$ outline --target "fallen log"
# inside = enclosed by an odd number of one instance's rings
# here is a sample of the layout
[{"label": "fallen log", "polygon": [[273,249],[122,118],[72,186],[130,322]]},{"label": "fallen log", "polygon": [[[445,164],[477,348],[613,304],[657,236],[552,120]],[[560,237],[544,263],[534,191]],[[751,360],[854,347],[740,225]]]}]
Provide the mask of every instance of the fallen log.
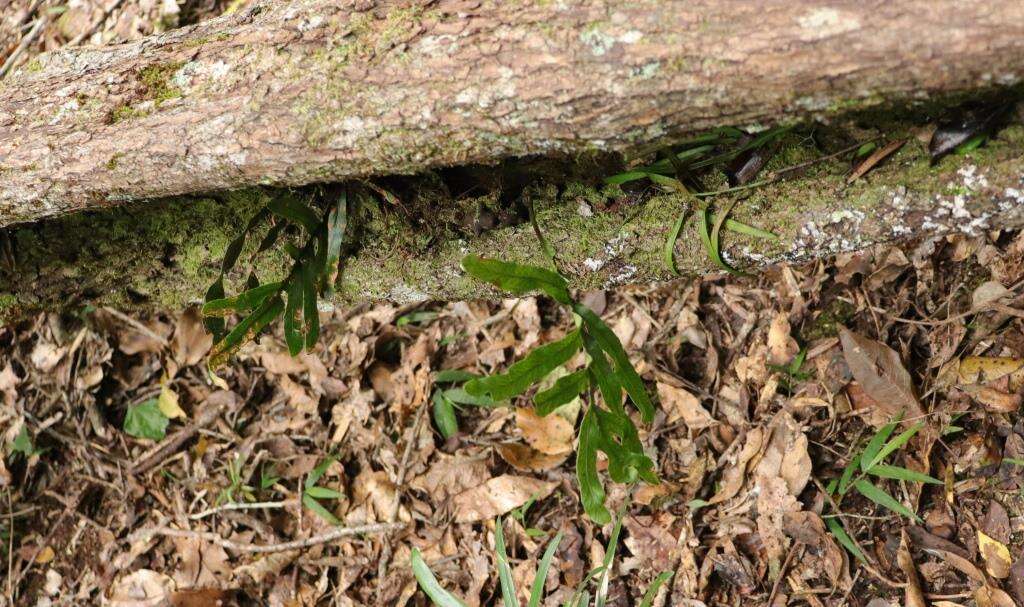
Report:
[{"label": "fallen log", "polygon": [[[850,154],[834,156],[810,144],[807,130],[791,133],[763,171],[763,177],[799,164],[806,170],[785,173],[785,179],[732,194],[741,196],[732,210],[733,218],[777,233],[777,242],[730,233],[723,237],[722,255],[737,268],[756,269],[780,262],[795,262],[906,238],[940,239],[943,234],[962,232],[973,235],[1024,227],[1024,127],[1018,118],[984,146],[964,155],[950,155],[932,167],[926,144],[912,137],[916,127],[888,114],[873,117],[878,130],[862,132],[907,142],[884,163],[850,183]],[[229,243],[274,192],[250,189],[213,197],[187,197],[138,203],[0,230],[0,321],[36,310],[108,304],[123,309],[169,310],[200,302],[207,287],[215,280]],[[446,196],[437,175],[418,178],[402,194],[394,180],[386,185],[401,193],[396,200],[361,200],[350,209],[350,235],[334,302],[341,305],[368,300],[408,302],[496,296],[495,292],[461,272],[459,261],[467,253],[541,265],[547,264],[533,228],[525,217],[478,232],[461,220],[459,210],[497,202],[498,192],[477,191],[474,195]],[[674,248],[675,265],[684,276],[717,271],[697,237],[691,198],[641,185],[627,193],[594,179],[595,167],[577,172],[559,167],[551,174],[564,180],[528,186],[539,227],[556,252],[559,268],[576,288],[593,289],[672,279],[664,254],[666,239],[681,212],[692,211]],[[292,262],[281,246],[250,260],[262,235],[251,238],[229,278],[227,292],[238,293],[251,270],[265,283],[285,276]],[[820,140],[836,142],[850,124],[816,128]],[[723,199],[710,199],[716,210],[727,206]]]},{"label": "fallen log", "polygon": [[563,2],[300,0],[293,2],[259,2],[243,12],[124,45],[59,51],[37,58],[0,85],[0,226],[133,201],[191,193],[235,189],[258,184],[295,185],[375,174],[413,173],[433,167],[496,161],[504,157],[599,150],[628,151],[720,124],[760,124],[869,107],[895,99],[915,100],[938,94],[1019,82],[1024,64],[1024,4],[1017,0],[906,0],[896,3],[801,0],[750,2],[711,0],[568,0]]}]

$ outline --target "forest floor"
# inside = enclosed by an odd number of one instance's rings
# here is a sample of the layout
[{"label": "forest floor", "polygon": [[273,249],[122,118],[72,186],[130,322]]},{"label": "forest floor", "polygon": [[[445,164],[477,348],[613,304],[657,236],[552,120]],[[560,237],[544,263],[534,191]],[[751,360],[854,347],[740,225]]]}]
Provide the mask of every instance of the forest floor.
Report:
[{"label": "forest floor", "polygon": [[[212,380],[203,362],[211,343],[196,310],[142,319],[103,308],[37,318],[0,330],[0,389],[7,458],[1,470],[4,592],[16,604],[143,604],[206,605],[230,597],[240,605],[426,605],[410,570],[410,552],[417,547],[443,584],[472,606],[498,603],[494,520],[503,515],[513,577],[525,592],[549,537],[564,534],[546,579],[546,605],[562,605],[602,560],[612,527],[592,524],[581,508],[572,457],[579,402],[542,419],[524,397],[498,408],[461,407],[456,434],[444,439],[432,410],[437,372],[452,368],[483,374],[504,369],[536,345],[552,342],[573,327],[570,315],[545,297],[491,302],[359,307],[322,314],[323,333],[314,353],[290,358],[279,331],[248,346]],[[1009,605],[1024,599],[1021,553],[1024,532],[1024,429],[1018,412],[1024,367],[1023,296],[1014,291],[1024,276],[1024,236],[992,232],[983,238],[940,238],[908,248],[883,247],[810,265],[774,268],[756,277],[714,277],[580,295],[612,326],[660,404],[652,425],[637,424],[661,484],[607,485],[609,508],[625,513],[607,590],[608,605],[635,605],[658,573],[673,572],[654,605],[863,605],[876,598],[909,605]],[[938,484],[857,474],[899,502],[886,508],[854,488],[841,495],[829,486],[899,409],[910,411],[893,435],[924,424],[882,462],[934,476]],[[176,415],[165,430],[143,415],[148,406]],[[337,527],[372,525],[361,534],[321,541]],[[856,544],[848,550],[827,527],[839,521]]]},{"label": "forest floor", "polygon": [[[546,418],[535,415],[529,394],[499,408],[460,407],[452,421],[435,415],[434,396],[454,387],[436,380],[440,371],[497,372],[573,328],[573,317],[546,298],[405,306],[363,306],[321,314],[322,334],[314,352],[290,358],[279,328],[246,347],[214,377],[205,368],[211,343],[196,309],[144,317],[104,308],[43,315],[0,329],[0,602],[19,605],[427,605],[409,566],[416,547],[443,586],[471,605],[499,605],[495,520],[502,516],[513,575],[524,601],[548,541],[562,533],[544,584],[544,605],[563,605],[611,553],[607,588],[588,586],[613,606],[638,605],[659,573],[672,573],[651,601],[655,606],[754,605],[1024,605],[1024,428],[1019,415],[1024,381],[1024,235],[997,231],[976,238],[954,237],[876,249],[800,266],[783,266],[749,277],[719,276],[579,295],[614,328],[659,406],[652,424],[637,423],[645,450],[655,461],[660,485],[607,485],[609,509],[621,513],[622,533],[609,550],[614,525],[596,525],[583,513],[575,472],[576,429],[585,404],[575,401]],[[15,69],[39,52],[70,44],[119,42],[216,14],[232,3],[89,0],[71,3],[13,0],[0,11],[0,53]],[[877,460],[869,455],[891,440],[894,450]]]}]

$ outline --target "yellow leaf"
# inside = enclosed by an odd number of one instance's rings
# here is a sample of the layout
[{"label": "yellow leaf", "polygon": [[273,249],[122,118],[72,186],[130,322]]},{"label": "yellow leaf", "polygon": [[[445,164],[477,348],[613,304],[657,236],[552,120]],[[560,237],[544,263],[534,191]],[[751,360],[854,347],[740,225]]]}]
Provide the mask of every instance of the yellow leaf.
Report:
[{"label": "yellow leaf", "polygon": [[54,559],[55,553],[53,549],[49,546],[45,546],[36,556],[35,561],[38,564],[44,564],[48,563]]},{"label": "yellow leaf", "polygon": [[178,396],[166,383],[161,390],[158,401],[158,406],[161,412],[167,417],[171,419],[176,418],[187,418],[185,411],[180,406],[178,400]]},{"label": "yellow leaf", "polygon": [[992,538],[979,530],[977,533],[979,550],[985,561],[986,569],[991,576],[998,579],[1003,579],[1009,576],[1010,569],[1012,561],[1012,557],[1007,547],[1002,543]]}]

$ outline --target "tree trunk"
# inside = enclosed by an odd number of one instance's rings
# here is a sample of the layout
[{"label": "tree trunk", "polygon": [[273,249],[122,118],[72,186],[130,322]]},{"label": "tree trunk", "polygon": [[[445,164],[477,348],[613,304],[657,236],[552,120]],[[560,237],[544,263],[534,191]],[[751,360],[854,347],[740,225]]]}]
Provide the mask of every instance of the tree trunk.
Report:
[{"label": "tree trunk", "polygon": [[261,2],[244,12],[128,44],[100,48],[63,50],[36,59],[0,87],[0,226],[128,201],[265,184],[296,185],[374,174],[412,173],[433,167],[492,161],[511,156],[597,150],[630,150],[719,124],[758,124],[872,106],[891,99],[918,99],[935,94],[1019,82],[1024,64],[1024,4],[1018,0],[905,0],[898,2],[791,0],[677,0],[521,2],[494,0],[381,1],[361,0],[298,0],[294,2]]}]

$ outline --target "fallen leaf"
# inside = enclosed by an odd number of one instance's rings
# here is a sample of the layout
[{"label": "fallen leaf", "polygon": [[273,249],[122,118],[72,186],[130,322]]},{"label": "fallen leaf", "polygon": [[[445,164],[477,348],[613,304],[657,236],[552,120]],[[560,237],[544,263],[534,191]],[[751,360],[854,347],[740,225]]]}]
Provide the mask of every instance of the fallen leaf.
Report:
[{"label": "fallen leaf", "polygon": [[972,294],[972,308],[976,310],[980,310],[989,304],[998,302],[1005,297],[1012,295],[1012,291],[1008,289],[999,282],[994,281],[987,281],[976,287]]},{"label": "fallen leaf", "polygon": [[976,401],[987,409],[997,413],[1009,413],[1017,411],[1021,406],[1023,398],[1021,394],[1011,394],[988,386],[972,385],[961,386],[961,390],[968,394]]},{"label": "fallen leaf", "polygon": [[901,539],[897,555],[897,563],[906,578],[905,597],[904,607],[928,607],[920,584],[920,580],[909,549],[909,541],[905,530],[901,532]]},{"label": "fallen leaf", "polygon": [[170,577],[152,570],[140,569],[121,578],[113,583],[108,594],[103,600],[103,605],[111,607],[157,607],[166,603],[174,587],[174,582]]},{"label": "fallen leaf", "polygon": [[562,416],[555,414],[550,414],[546,416],[539,416],[530,408],[521,407],[516,409],[515,414],[516,424],[526,441],[535,449],[543,454],[556,455],[572,452],[572,443],[575,432],[573,425]]},{"label": "fallen leaf", "polygon": [[170,343],[175,361],[181,366],[188,366],[198,364],[210,349],[212,345],[212,335],[205,330],[202,317],[198,307],[193,306],[185,310],[179,318]]},{"label": "fallen leaf", "polygon": [[1024,358],[968,356],[963,358],[960,362],[957,373],[957,379],[960,385],[983,384],[988,384],[1005,378],[1008,383],[1007,388],[1009,392],[1018,392],[1024,385]]},{"label": "fallen leaf", "polygon": [[281,573],[286,567],[292,563],[299,554],[299,550],[292,550],[273,553],[250,563],[237,567],[233,571],[233,576],[236,577],[244,575],[251,579],[256,584],[263,584],[267,579],[275,577]]},{"label": "fallen leaf", "polygon": [[33,349],[30,358],[34,366],[44,373],[52,370],[60,361],[66,353],[66,348],[60,348],[50,342],[39,341]]},{"label": "fallen leaf", "polygon": [[974,596],[977,607],[1017,607],[1014,601],[1005,591],[986,584],[980,587],[975,591]]},{"label": "fallen leaf", "polygon": [[847,184],[851,184],[881,163],[887,158],[899,149],[906,143],[906,139],[898,139],[882,147],[877,149],[859,163],[847,179]]},{"label": "fallen leaf", "polygon": [[769,360],[769,364],[781,366],[788,364],[799,352],[799,345],[791,335],[791,327],[787,315],[779,312],[773,319],[770,325],[767,339]]},{"label": "fallen leaf", "polygon": [[184,410],[180,407],[177,393],[168,385],[164,384],[161,389],[158,399],[158,406],[161,412],[167,417],[171,419],[177,418],[186,419],[187,415]]},{"label": "fallen leaf", "polygon": [[569,452],[558,454],[547,454],[520,443],[506,443],[497,445],[496,449],[500,456],[516,470],[529,472],[549,470],[558,467],[569,457]]},{"label": "fallen leaf", "polygon": [[1009,576],[1010,569],[1012,562],[1012,557],[1007,546],[1001,542],[990,537],[982,531],[978,530],[977,535],[979,551],[985,562],[987,572],[993,577],[999,579],[1003,579]]},{"label": "fallen leaf", "polygon": [[713,426],[718,423],[707,410],[702,407],[699,400],[687,390],[664,383],[659,382],[657,386],[658,394],[663,407],[667,413],[667,423],[673,423],[681,418],[690,430],[697,430]]},{"label": "fallen leaf", "polygon": [[554,482],[544,481],[532,477],[513,475],[504,475],[490,479],[482,485],[467,490],[455,496],[453,502],[456,523],[468,523],[492,519],[522,505],[533,498],[539,500],[548,496],[558,484]]},{"label": "fallen leaf", "polygon": [[905,418],[919,418],[923,416],[923,411],[914,391],[911,378],[902,363],[897,353],[889,346],[854,333],[840,325],[839,330],[844,356],[852,374],[866,394],[874,400],[886,416],[891,419],[901,415]]}]

